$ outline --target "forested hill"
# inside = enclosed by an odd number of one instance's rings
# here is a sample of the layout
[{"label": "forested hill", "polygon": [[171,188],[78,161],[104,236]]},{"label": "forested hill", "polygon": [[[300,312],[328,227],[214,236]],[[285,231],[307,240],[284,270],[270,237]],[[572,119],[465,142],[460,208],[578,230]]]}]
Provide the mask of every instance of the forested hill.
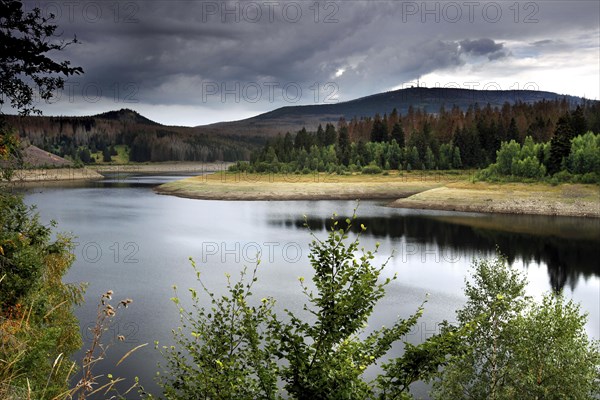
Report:
[{"label": "forested hill", "polygon": [[395,109],[401,114],[406,114],[411,109],[425,111],[430,114],[437,114],[443,106],[447,111],[456,106],[463,111],[476,104],[483,108],[489,104],[492,108],[501,108],[505,103],[514,104],[519,102],[529,104],[542,101],[566,101],[572,108],[581,103],[585,100],[578,97],[542,91],[528,90],[477,90],[450,88],[428,88],[419,87],[396,90],[372,95],[350,101],[331,104],[325,104],[298,106],[287,106],[250,118],[238,121],[226,122],[197,127],[201,132],[212,133],[221,133],[233,131],[243,134],[251,134],[270,136],[289,131],[294,132],[304,127],[310,131],[315,131],[319,124],[336,123],[341,117],[348,121],[354,118],[373,117],[378,113],[382,115]]},{"label": "forested hill", "polygon": [[[289,132],[295,133],[303,128],[314,132],[320,124],[338,124],[341,117],[348,123],[351,140],[367,139],[370,134],[374,117],[391,115],[389,130],[393,125],[393,119],[409,117],[403,123],[408,135],[413,130],[419,130],[427,119],[436,118],[437,122],[429,121],[437,135],[450,137],[457,127],[464,127],[464,118],[473,119],[469,115],[478,115],[490,122],[492,113],[502,114],[496,126],[508,131],[512,117],[520,134],[532,131],[532,135],[545,139],[552,133],[558,116],[578,104],[594,103],[581,98],[548,92],[521,90],[503,91],[487,91],[435,88],[410,88],[373,95],[347,102],[320,105],[283,107],[248,119],[196,127],[164,126],[131,110],[123,109],[85,117],[27,117],[5,116],[11,126],[16,129],[20,136],[39,148],[76,162],[179,161],[231,161],[249,159],[251,152],[263,146],[266,138]],[[481,128],[482,140],[488,136]]]},{"label": "forested hill", "polygon": [[16,130],[22,139],[40,148],[73,161],[80,161],[84,163],[101,162],[105,159],[120,162],[135,161],[139,162],[154,161],[215,161],[219,160],[232,161],[248,158],[251,151],[263,144],[264,140],[251,135],[241,136],[235,133],[207,134],[190,127],[166,126],[153,121],[132,110],[122,109],[92,116],[76,117],[4,116],[9,126]]}]

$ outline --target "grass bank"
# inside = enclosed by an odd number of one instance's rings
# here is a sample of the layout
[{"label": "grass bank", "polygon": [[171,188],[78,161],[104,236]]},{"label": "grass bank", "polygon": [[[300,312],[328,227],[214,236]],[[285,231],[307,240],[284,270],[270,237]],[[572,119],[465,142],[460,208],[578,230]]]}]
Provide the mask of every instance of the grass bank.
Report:
[{"label": "grass bank", "polygon": [[219,162],[212,163],[192,162],[162,162],[160,163],[141,163],[88,165],[83,168],[45,168],[16,170],[12,179],[13,182],[36,182],[75,181],[103,179],[105,173],[147,174],[154,173],[177,173],[182,172],[205,173],[211,173],[226,170],[233,163]]},{"label": "grass bank", "polygon": [[49,168],[47,169],[36,169],[16,170],[11,180],[13,182],[26,182],[57,181],[69,181],[92,180],[101,179],[104,177],[95,170],[87,168]]},{"label": "grass bank", "polygon": [[399,208],[428,209],[458,211],[515,214],[528,214],[588,217],[600,218],[600,187],[596,185],[573,184],[551,185],[543,183],[508,183],[496,184],[481,182],[471,183],[471,172],[453,172],[425,173],[417,172],[391,172],[386,175],[343,175],[315,174],[302,175],[290,174],[258,174],[225,172],[189,178],[160,185],[154,189],[157,193],[197,199],[230,200],[335,200],[358,199],[395,199],[388,205]]},{"label": "grass bank", "polygon": [[554,186],[542,183],[513,183],[495,184],[480,182],[473,183],[466,182],[455,182],[402,199],[398,199],[390,204],[391,207],[494,213],[552,215],[587,217],[600,217],[600,187],[596,185],[574,184],[563,184]]},{"label": "grass bank", "polygon": [[395,199],[405,197],[444,185],[454,181],[466,179],[466,175],[446,173],[434,174],[408,173],[400,174],[396,173],[371,175],[334,175],[321,173],[301,175],[295,174],[266,174],[222,172],[214,174],[190,178],[164,184],[154,189],[158,193],[198,199],[231,200],[334,200],[357,199]]},{"label": "grass bank", "polygon": [[211,163],[199,162],[151,162],[147,163],[108,164],[102,164],[95,166],[87,166],[101,173],[113,173],[117,172],[136,173],[165,173],[188,172],[196,172],[200,173],[205,172],[215,172],[227,170],[229,166],[234,163],[228,162],[215,162]]}]

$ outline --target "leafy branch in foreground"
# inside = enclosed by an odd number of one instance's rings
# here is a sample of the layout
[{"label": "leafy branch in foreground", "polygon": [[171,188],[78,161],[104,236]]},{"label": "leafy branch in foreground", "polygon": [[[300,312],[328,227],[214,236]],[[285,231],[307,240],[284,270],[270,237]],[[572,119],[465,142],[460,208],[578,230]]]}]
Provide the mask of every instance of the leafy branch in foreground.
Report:
[{"label": "leafy branch in foreground", "polygon": [[36,92],[42,101],[51,99],[55,91],[64,87],[65,77],[83,72],[82,67],[72,67],[69,60],[55,62],[48,54],[63,50],[69,45],[78,42],[75,37],[71,40],[56,40],[58,26],[51,23],[55,16],[51,14],[47,17],[43,16],[40,8],[36,7],[29,12],[25,12],[23,2],[15,0],[0,0],[0,7],[0,69],[0,109],[7,99],[13,108],[18,109],[19,113],[25,115],[31,112],[39,113],[34,104]]},{"label": "leafy branch in foreground", "polygon": [[314,270],[313,280],[315,291],[310,290],[300,278],[301,285],[309,304],[303,308],[313,316],[314,321],[305,321],[288,311],[290,323],[282,323],[277,327],[280,332],[282,357],[289,363],[281,372],[287,392],[295,398],[303,399],[368,398],[374,394],[373,385],[362,378],[364,371],[383,357],[395,342],[408,333],[422,313],[422,307],[408,320],[398,319],[390,328],[382,328],[367,335],[364,340],[359,338],[365,334],[365,328],[376,304],[385,295],[385,287],[393,278],[380,282],[380,275],[387,262],[378,267],[371,264],[375,253],[359,248],[360,233],[351,243],[345,243],[356,215],[346,220],[347,228],[338,228],[339,222],[332,216],[330,232],[326,240],[321,240],[313,234],[309,259]]},{"label": "leafy branch in foreground", "polygon": [[[195,289],[189,289],[192,299],[192,310],[186,310],[181,303],[174,286],[175,296],[171,300],[178,306],[182,325],[173,334],[178,346],[162,347],[161,351],[167,360],[168,373],[161,377],[165,397],[169,399],[242,399],[275,398],[277,393],[277,378],[279,371],[275,356],[276,340],[272,326],[275,317],[272,311],[274,301],[268,297],[255,304],[250,303],[252,285],[257,281],[256,274],[259,263],[256,264],[248,280],[248,268],[243,268],[239,281],[232,283],[230,275],[227,273],[227,295],[217,296],[205,286],[194,261],[190,259],[204,295],[199,296]],[[206,297],[210,302],[210,308],[206,309],[202,304],[201,297]]]},{"label": "leafy branch in foreground", "polygon": [[[252,299],[252,288],[257,279],[257,264],[250,275],[245,267],[238,281],[232,282],[228,274],[226,295],[217,296],[204,285],[200,272],[192,260],[201,289],[201,294],[191,288],[192,308],[185,307],[177,294],[172,299],[178,307],[182,325],[173,331],[176,345],[158,347],[166,360],[165,374],[159,375],[159,383],[164,387],[164,396],[169,399],[267,399],[286,398],[309,399],[344,399],[395,398],[409,395],[409,384],[433,372],[446,360],[445,355],[456,342],[444,339],[452,335],[436,336],[427,347],[413,346],[409,349],[413,358],[396,367],[387,367],[387,373],[396,373],[399,367],[407,373],[402,382],[384,374],[374,381],[367,381],[364,374],[368,367],[381,361],[393,344],[400,341],[422,314],[422,306],[408,319],[399,319],[390,327],[366,333],[367,322],[377,302],[384,296],[385,288],[395,277],[379,281],[385,264],[377,267],[371,263],[376,253],[359,248],[359,235],[348,243],[348,235],[356,218],[355,212],[342,229],[334,214],[328,236],[324,241],[313,235],[309,259],[314,271],[312,288],[304,283],[304,278],[299,278],[301,289],[307,299],[302,317],[286,309],[284,319],[274,313],[275,302],[272,298]],[[421,360],[416,360],[417,351]]]},{"label": "leafy branch in foreground", "polygon": [[562,294],[547,293],[540,303],[525,295],[526,280],[520,273],[508,264],[505,257],[499,254],[494,261],[481,260],[475,261],[472,282],[466,282],[467,305],[456,313],[460,330],[470,327],[461,337],[463,356],[452,358],[434,383],[433,397],[439,399],[457,398],[468,399],[593,399],[600,395],[600,350],[598,341],[590,341],[585,332],[586,316],[572,300],[567,301]]}]

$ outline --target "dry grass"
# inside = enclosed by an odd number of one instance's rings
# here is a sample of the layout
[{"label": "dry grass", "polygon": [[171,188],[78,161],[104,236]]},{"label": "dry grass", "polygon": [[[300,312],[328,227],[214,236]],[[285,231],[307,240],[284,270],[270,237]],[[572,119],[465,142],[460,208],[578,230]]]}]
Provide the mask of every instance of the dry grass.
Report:
[{"label": "dry grass", "polygon": [[510,183],[494,184],[482,182],[471,183],[469,170],[462,173],[403,173],[393,172],[387,175],[341,175],[319,174],[300,175],[290,174],[252,174],[224,172],[185,179],[161,185],[155,189],[158,193],[198,199],[229,200],[325,200],[348,199],[397,199],[391,203],[392,207],[514,214],[560,215],[586,217],[600,217],[600,189],[597,185],[565,184],[554,186],[542,183]]},{"label": "dry grass", "polygon": [[312,174],[303,175],[289,174],[263,174],[223,173],[194,177],[164,184],[155,189],[158,193],[198,199],[243,200],[295,200],[302,199],[313,200],[336,199],[392,199],[406,197],[423,191],[442,186],[458,179],[466,179],[465,176],[453,174],[390,173],[389,175],[364,175],[360,174],[350,175]]},{"label": "dry grass", "polygon": [[104,177],[92,169],[82,168],[58,168],[54,169],[39,169],[17,170],[11,180],[14,182],[26,182],[49,181],[62,181],[85,180],[90,180],[101,179]]},{"label": "dry grass", "polygon": [[463,211],[521,214],[558,215],[588,217],[600,217],[600,189],[597,185],[567,184],[553,186],[545,184],[529,184],[521,183],[491,184],[482,182],[470,183],[465,181],[452,183],[442,187],[416,194],[408,198],[397,200],[390,205],[394,207],[407,208],[418,208]]}]

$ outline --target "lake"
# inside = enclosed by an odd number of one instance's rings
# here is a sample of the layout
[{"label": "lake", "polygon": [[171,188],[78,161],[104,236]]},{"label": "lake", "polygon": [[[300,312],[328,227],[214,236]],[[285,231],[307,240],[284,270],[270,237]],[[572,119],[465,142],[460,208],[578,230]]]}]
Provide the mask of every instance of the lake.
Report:
[{"label": "lake", "polygon": [[[64,281],[89,282],[85,304],[76,310],[85,344],[90,342],[89,327],[94,325],[99,297],[109,289],[115,291],[114,300],[133,298],[133,304],[118,314],[105,337],[104,343],[114,342],[105,361],[99,364],[95,372],[130,378],[137,375],[146,389],[154,393],[158,389],[153,381],[160,355],[153,347],[156,340],[163,346],[171,343],[171,330],[179,325],[178,310],[170,300],[173,295],[172,285],[177,285],[181,296],[186,299],[189,287],[198,287],[188,258],[193,257],[202,271],[204,282],[217,293],[222,293],[226,272],[236,275],[243,265],[253,266],[260,251],[259,280],[254,291],[257,299],[273,295],[280,307],[300,311],[304,300],[297,280],[301,275],[310,281],[311,271],[308,261],[310,235],[304,226],[305,220],[317,236],[324,237],[332,212],[344,217],[352,215],[356,201],[274,201],[238,202],[193,200],[155,194],[151,189],[155,185],[189,175],[132,175],[114,174],[101,181],[80,183],[42,184],[27,188],[25,201],[36,206],[43,222],[57,220],[58,231],[71,233],[76,237],[75,262]],[[528,292],[536,297],[549,290],[563,290],[567,296],[578,301],[589,315],[587,330],[592,337],[600,338],[600,220],[561,217],[519,216],[409,210],[386,208],[381,201],[364,201],[359,204],[357,225],[364,224],[367,228],[360,242],[368,250],[382,244],[374,262],[383,263],[393,254],[384,271],[384,276],[399,276],[388,287],[386,295],[376,309],[370,321],[371,328],[389,325],[399,316],[408,317],[427,298],[424,316],[407,337],[408,342],[417,343],[436,332],[438,322],[445,320],[454,321],[454,312],[466,302],[462,290],[473,258],[494,258],[496,246],[529,278]],[[142,343],[150,343],[116,367],[116,362],[130,349]],[[414,392],[425,396],[426,388],[419,384]],[[117,342],[117,334],[126,336],[125,342]],[[395,354],[402,350],[399,345],[391,351]]]}]

